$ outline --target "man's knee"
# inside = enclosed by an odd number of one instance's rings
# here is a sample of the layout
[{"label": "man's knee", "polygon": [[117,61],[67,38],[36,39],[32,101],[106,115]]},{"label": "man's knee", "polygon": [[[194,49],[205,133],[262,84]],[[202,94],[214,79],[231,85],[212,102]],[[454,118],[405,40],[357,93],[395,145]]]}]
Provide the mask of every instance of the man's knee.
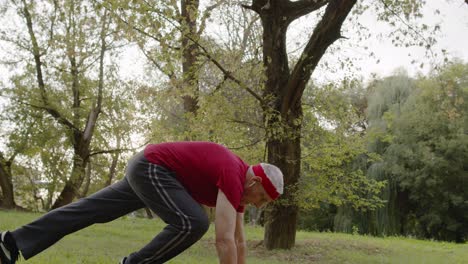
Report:
[{"label": "man's knee", "polygon": [[208,231],[210,222],[209,221],[209,220],[205,213],[204,215],[201,216],[191,221],[191,225],[190,230],[191,228],[191,232],[194,236],[198,236],[201,237]]}]

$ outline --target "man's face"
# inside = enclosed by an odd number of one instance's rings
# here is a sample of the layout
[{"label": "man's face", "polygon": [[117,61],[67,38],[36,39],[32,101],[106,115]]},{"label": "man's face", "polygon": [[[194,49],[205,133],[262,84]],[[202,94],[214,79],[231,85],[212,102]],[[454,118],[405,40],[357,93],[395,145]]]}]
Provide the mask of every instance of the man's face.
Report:
[{"label": "man's face", "polygon": [[250,204],[258,208],[262,208],[263,207],[267,204],[272,201],[272,200],[266,192],[263,187],[261,183],[257,180],[254,180],[248,184],[244,191],[244,194],[242,199],[241,200],[241,204],[244,205]]}]

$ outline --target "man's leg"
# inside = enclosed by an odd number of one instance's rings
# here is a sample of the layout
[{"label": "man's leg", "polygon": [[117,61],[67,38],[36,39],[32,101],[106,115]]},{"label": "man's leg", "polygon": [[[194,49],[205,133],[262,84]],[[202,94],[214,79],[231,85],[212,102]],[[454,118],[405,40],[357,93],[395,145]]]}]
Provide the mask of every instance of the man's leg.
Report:
[{"label": "man's leg", "polygon": [[51,211],[31,223],[21,227],[11,233],[16,243],[24,258],[28,259],[39,253],[55,243],[65,236],[95,223],[101,223],[108,222],[145,206],[129,185],[126,178],[116,183],[103,189],[92,195],[65,206]]},{"label": "man's leg", "polygon": [[143,157],[141,157],[141,163],[133,170],[129,170],[127,175],[129,183],[141,200],[159,216],[167,225],[162,232],[157,235],[150,243],[140,250],[129,255],[125,264],[131,264],[162,263],[174,257],[189,247],[201,238],[207,232],[209,225],[209,220],[203,208],[189,195],[185,189],[176,178],[174,173],[169,171],[163,167],[150,163]]}]

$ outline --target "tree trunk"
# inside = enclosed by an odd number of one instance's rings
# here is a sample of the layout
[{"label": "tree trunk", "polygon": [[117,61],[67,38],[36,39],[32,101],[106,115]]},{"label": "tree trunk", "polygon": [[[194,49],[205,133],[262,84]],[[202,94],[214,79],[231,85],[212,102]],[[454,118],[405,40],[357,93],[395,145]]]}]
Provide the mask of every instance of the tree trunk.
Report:
[{"label": "tree trunk", "polygon": [[91,162],[88,162],[86,168],[85,178],[84,181],[84,185],[80,194],[79,193],[79,198],[83,198],[87,196],[89,191],[89,188],[91,183],[91,179],[92,169]]},{"label": "tree trunk", "polygon": [[[296,203],[297,184],[300,176],[301,150],[301,144],[300,140],[302,117],[302,95],[312,73],[328,47],[340,37],[341,25],[355,4],[357,0],[303,0],[299,1],[279,0],[253,0],[251,6],[243,6],[259,13],[263,28],[263,62],[265,69],[266,80],[262,106],[266,125],[266,131],[268,154],[268,162],[276,165],[284,172],[285,190],[279,201],[270,206],[265,213],[265,245],[267,249],[282,248],[289,249],[294,246],[298,211],[298,207]],[[321,20],[317,25],[304,50],[291,72],[289,68],[286,44],[286,35],[289,24],[296,19],[319,9],[327,4],[325,12]]]},{"label": "tree trunk", "polygon": [[181,5],[181,11],[182,19],[181,24],[183,29],[181,42],[182,46],[182,65],[185,94],[183,97],[184,107],[184,113],[189,113],[196,115],[198,108],[198,75],[197,58],[199,54],[198,46],[191,40],[198,40],[199,36],[197,30],[197,21],[199,4],[199,0],[182,0]]},{"label": "tree trunk", "polygon": [[4,158],[1,152],[0,154],[0,188],[1,186],[3,196],[1,202],[0,206],[4,208],[11,209],[16,208],[16,205],[14,197],[14,192],[12,180],[11,169],[11,163]]},{"label": "tree trunk", "polygon": [[295,193],[292,188],[299,178],[300,154],[300,123],[293,125],[290,121],[303,118],[300,107],[296,112],[281,113],[281,107],[290,74],[286,46],[286,34],[289,21],[283,19],[284,1],[280,1],[274,4],[270,2],[268,6],[263,5],[260,13],[263,29],[263,56],[267,79],[263,96],[268,100],[264,108],[264,117],[266,124],[268,162],[279,167],[285,175],[285,191],[279,202],[265,209],[265,229],[264,244],[267,249],[280,248],[289,249],[294,246],[298,211],[294,198]]},{"label": "tree trunk", "polygon": [[83,182],[85,174],[85,169],[87,164],[87,160],[85,160],[81,157],[75,154],[72,170],[70,178],[66,183],[65,186],[57,199],[51,208],[52,210],[71,203],[78,193],[81,186]]},{"label": "tree trunk", "polygon": [[[109,169],[109,175],[105,183],[105,187],[111,185],[114,178],[115,178],[117,166],[118,165],[119,155],[120,157],[119,153],[116,153],[112,155],[112,161],[111,165]],[[117,148],[119,148],[120,147],[118,143]]]},{"label": "tree trunk", "polygon": [[268,152],[268,162],[274,164],[280,168],[285,176],[284,181],[285,188],[284,193],[277,202],[266,209],[265,214],[265,231],[264,244],[267,249],[274,249],[276,248],[289,249],[293,247],[295,243],[295,239],[298,214],[298,208],[295,197],[298,189],[298,181],[300,177],[301,152],[300,141],[300,136],[302,116],[302,110],[300,104],[296,110],[287,115],[287,121],[285,125],[286,134],[286,138],[270,140],[267,144]]}]

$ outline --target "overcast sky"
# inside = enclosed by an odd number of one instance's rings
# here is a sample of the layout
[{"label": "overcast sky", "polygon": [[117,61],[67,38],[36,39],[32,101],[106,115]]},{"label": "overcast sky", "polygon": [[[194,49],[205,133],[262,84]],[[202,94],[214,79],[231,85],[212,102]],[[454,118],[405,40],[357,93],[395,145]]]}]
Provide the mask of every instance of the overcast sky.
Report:
[{"label": "overcast sky", "polygon": [[[442,49],[446,49],[450,57],[457,57],[462,59],[468,63],[468,5],[461,0],[453,0],[448,2],[444,0],[432,0],[426,2],[428,3],[424,10],[423,24],[433,25],[438,22],[441,22],[441,32],[436,35],[438,43],[433,49],[436,53]],[[407,69],[411,75],[421,71],[419,67],[419,63],[414,65],[410,63],[414,59],[425,62],[428,66],[431,59],[426,57],[423,48],[397,48],[393,46],[390,40],[371,38],[363,45],[368,45],[380,60],[378,64],[372,59],[363,57],[359,65],[363,68],[363,74],[367,76],[371,73],[377,73],[383,75],[389,75],[396,67],[403,67]],[[381,23],[378,23],[374,20],[366,16],[362,22],[369,26],[374,25],[378,25],[378,31],[382,32],[389,29]],[[436,9],[440,10],[440,15],[435,14]],[[422,72],[426,72],[430,67],[425,67]]]}]

